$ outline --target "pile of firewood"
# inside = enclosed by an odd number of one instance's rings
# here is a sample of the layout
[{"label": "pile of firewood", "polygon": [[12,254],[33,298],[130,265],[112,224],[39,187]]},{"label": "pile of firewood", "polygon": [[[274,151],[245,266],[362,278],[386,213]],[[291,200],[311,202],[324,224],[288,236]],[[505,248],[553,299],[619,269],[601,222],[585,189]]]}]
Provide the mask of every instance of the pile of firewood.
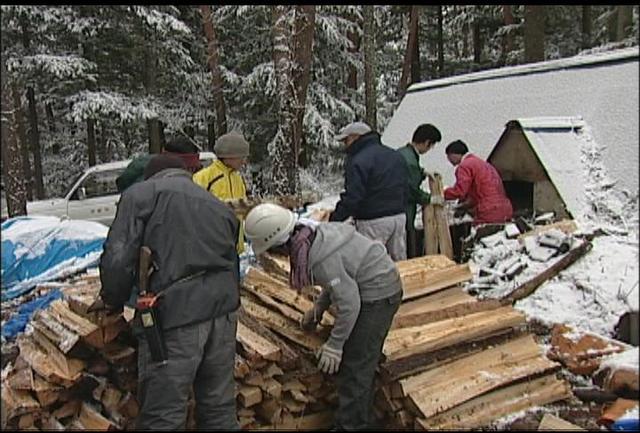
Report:
[{"label": "pile of firewood", "polygon": [[[442,256],[428,256],[399,263],[404,283],[404,298],[383,348],[386,359],[380,368],[376,401],[379,416],[385,419],[388,428],[437,429],[460,429],[485,427],[500,417],[532,407],[571,397],[568,384],[556,378],[555,372],[562,366],[545,358],[542,349],[528,331],[524,315],[512,308],[509,302],[492,299],[480,301],[464,292],[455,284],[472,279],[467,264],[458,265]],[[416,272],[425,272],[425,280],[412,286],[410,275]]]},{"label": "pile of firewood", "polygon": [[[376,412],[389,428],[468,428],[485,426],[501,416],[568,397],[570,393],[565,383],[554,378],[559,364],[546,359],[537,343],[527,331],[524,316],[502,300],[479,300],[463,291],[459,284],[470,280],[472,276],[467,264],[458,265],[443,255],[432,255],[396,263],[404,285],[403,302],[395,318],[383,349],[385,357],[376,379]],[[137,381],[135,340],[131,332],[128,312],[115,314],[95,308],[100,285],[96,276],[84,276],[63,289],[64,298],[33,315],[29,331],[18,337],[19,356],[2,371],[2,428],[83,429],[131,429],[139,408],[135,396]],[[287,284],[288,260],[268,255],[261,259],[262,268],[249,267],[241,287],[241,307],[238,312],[237,351],[234,373],[237,385],[238,419],[244,429],[324,429],[331,425],[337,400],[333,378],[317,370],[314,354],[327,338],[334,320],[333,309],[326,311],[317,332],[303,332],[299,325],[303,313],[311,308],[319,292],[319,287],[309,287],[298,293]],[[186,427],[194,427],[194,402],[190,399]]]},{"label": "pile of firewood", "polygon": [[123,313],[111,313],[103,309],[92,310],[96,305],[100,284],[96,276],[85,275],[63,288],[64,298],[52,302],[48,308],[35,312],[31,319],[29,329],[16,339],[20,354],[2,371],[2,429],[28,429],[37,428],[49,430],[80,429],[91,429],[102,430],[131,428],[139,408],[135,398],[137,375],[135,342],[130,334],[127,320]]}]

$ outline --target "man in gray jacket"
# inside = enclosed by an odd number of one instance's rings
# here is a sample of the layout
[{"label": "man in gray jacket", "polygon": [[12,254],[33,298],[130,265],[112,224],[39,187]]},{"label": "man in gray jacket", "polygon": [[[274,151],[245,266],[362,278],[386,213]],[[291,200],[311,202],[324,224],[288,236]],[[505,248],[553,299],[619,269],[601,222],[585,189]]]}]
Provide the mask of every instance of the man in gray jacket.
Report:
[{"label": "man in gray jacket", "polygon": [[275,247],[289,255],[291,264],[290,284],[300,290],[304,285],[316,284],[321,285],[323,289],[312,310],[306,312],[301,325],[306,330],[314,330],[331,303],[337,307],[337,313],[331,335],[318,352],[318,366],[324,373],[337,374],[339,405],[334,422],[336,429],[355,430],[372,428],[373,396],[375,371],[381,356],[383,344],[402,298],[402,285],[397,268],[381,242],[372,240],[356,231],[354,226],[335,222],[321,223],[297,219],[293,212],[274,204],[261,204],[252,209],[245,220],[245,233],[256,255]]},{"label": "man in gray jacket", "polygon": [[236,311],[239,306],[239,265],[236,247],[239,223],[230,208],[194,183],[182,160],[163,154],[152,157],[145,169],[143,182],[135,183],[123,193],[100,260],[101,296],[106,304],[119,308],[132,297],[137,298],[136,282],[139,252],[142,245],[150,248],[156,271],[150,276],[149,291],[160,296],[156,312],[167,350],[167,362],[163,364],[152,361],[149,343],[140,331],[140,314],[136,312],[134,331],[138,336],[138,397],[141,407],[136,423],[136,429],[165,430],[185,429],[188,396],[193,386],[196,402],[196,424],[199,429],[238,429],[233,372],[236,340]]}]

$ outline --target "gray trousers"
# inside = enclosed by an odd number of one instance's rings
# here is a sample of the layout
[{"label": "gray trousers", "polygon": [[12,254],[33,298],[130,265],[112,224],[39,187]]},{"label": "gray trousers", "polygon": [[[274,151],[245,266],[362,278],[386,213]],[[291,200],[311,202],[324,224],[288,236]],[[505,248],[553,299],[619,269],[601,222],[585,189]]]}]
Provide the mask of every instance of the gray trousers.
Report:
[{"label": "gray trousers", "polygon": [[140,411],[136,423],[136,429],[155,430],[176,430],[186,428],[187,404],[192,386],[196,403],[195,412],[197,429],[215,430],[239,430],[236,412],[235,383],[233,375],[236,346],[237,312],[233,312],[212,320],[165,331],[164,336],[168,352],[168,362],[164,365],[152,362],[148,344],[144,338],[139,338],[138,357],[138,398],[140,405]]},{"label": "gray trousers", "polygon": [[403,213],[391,216],[367,220],[355,220],[356,230],[371,239],[381,241],[386,248],[393,261],[406,260],[406,232],[405,228],[406,222],[406,216],[404,212]]},{"label": "gray trousers", "polygon": [[339,405],[334,422],[336,428],[346,430],[360,430],[373,428],[373,416],[374,382],[376,369],[380,360],[383,346],[394,316],[398,309],[402,298],[402,292],[388,298],[372,302],[363,302],[357,321],[350,335],[343,348],[343,355],[337,378],[337,386]]}]

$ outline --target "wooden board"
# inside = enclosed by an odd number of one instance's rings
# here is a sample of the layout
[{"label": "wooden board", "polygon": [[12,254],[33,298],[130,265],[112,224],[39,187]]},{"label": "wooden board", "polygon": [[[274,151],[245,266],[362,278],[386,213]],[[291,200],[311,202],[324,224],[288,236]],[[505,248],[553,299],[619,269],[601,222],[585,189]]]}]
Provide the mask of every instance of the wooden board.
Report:
[{"label": "wooden board", "polygon": [[265,338],[257,334],[248,328],[240,321],[237,324],[237,331],[236,338],[244,348],[249,359],[254,356],[267,360],[278,361],[281,353],[280,349]]},{"label": "wooden board", "polygon": [[553,415],[547,412],[543,417],[538,427],[538,430],[550,431],[553,430],[560,430],[564,431],[569,430],[586,430],[563,419]]},{"label": "wooden board", "polygon": [[383,353],[387,356],[387,360],[396,360],[417,353],[435,350],[484,335],[488,335],[502,329],[519,326],[525,324],[525,318],[524,314],[509,307],[502,307],[497,309],[444,320],[425,325],[391,330],[388,335],[383,347]]},{"label": "wooden board", "polygon": [[426,255],[434,255],[439,253],[438,230],[437,221],[436,219],[434,205],[429,204],[422,206],[422,211],[424,234],[424,250]]},{"label": "wooden board", "polygon": [[[438,246],[440,254],[442,254],[450,258],[453,258],[453,250],[451,236],[447,217],[446,208],[442,205],[427,205],[434,208],[434,213],[438,236]],[[439,173],[434,173],[429,179],[431,195],[442,197],[443,195],[443,187],[442,178]]]},{"label": "wooden board", "polygon": [[428,419],[416,418],[416,429],[442,429],[457,430],[477,428],[489,425],[493,421],[509,414],[525,410],[532,407],[541,406],[560,400],[571,398],[570,387],[566,382],[556,379],[555,374],[550,374],[533,380],[529,380],[496,390],[475,398],[449,410]]},{"label": "wooden board", "polygon": [[414,377],[404,379],[400,382],[404,392],[410,400],[421,416],[427,418],[449,409],[487,392],[523,378],[558,369],[560,365],[547,359],[542,355],[539,347],[532,336],[528,335],[489,350],[484,351],[428,371]]},{"label": "wooden board", "polygon": [[400,274],[417,269],[427,269],[431,270],[447,268],[456,265],[456,262],[443,255],[437,254],[432,254],[395,262]]},{"label": "wooden board", "polygon": [[293,323],[281,315],[262,306],[244,296],[241,299],[241,303],[245,311],[252,316],[257,319],[271,330],[281,335],[287,339],[308,349],[315,352],[325,342],[318,335],[304,332],[299,327],[299,325]]},{"label": "wooden board", "polygon": [[419,269],[401,274],[401,278],[403,286],[403,301],[405,301],[429,294],[454,285],[471,280],[473,276],[469,268],[468,262],[464,264],[457,265],[442,269],[434,270],[429,270]]}]

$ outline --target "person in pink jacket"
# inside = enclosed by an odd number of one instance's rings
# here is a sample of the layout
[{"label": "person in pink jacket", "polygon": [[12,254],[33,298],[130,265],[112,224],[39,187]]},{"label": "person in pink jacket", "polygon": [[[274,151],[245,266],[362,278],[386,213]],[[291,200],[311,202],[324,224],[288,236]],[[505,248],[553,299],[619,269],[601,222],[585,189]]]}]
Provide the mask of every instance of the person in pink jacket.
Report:
[{"label": "person in pink jacket", "polygon": [[488,223],[503,223],[511,219],[513,214],[512,204],[507,196],[500,176],[496,169],[489,163],[470,153],[466,144],[459,139],[450,143],[445,150],[449,162],[456,167],[455,175],[456,179],[455,185],[444,190],[444,200],[457,200],[464,206],[470,209],[474,216],[473,225]]}]

